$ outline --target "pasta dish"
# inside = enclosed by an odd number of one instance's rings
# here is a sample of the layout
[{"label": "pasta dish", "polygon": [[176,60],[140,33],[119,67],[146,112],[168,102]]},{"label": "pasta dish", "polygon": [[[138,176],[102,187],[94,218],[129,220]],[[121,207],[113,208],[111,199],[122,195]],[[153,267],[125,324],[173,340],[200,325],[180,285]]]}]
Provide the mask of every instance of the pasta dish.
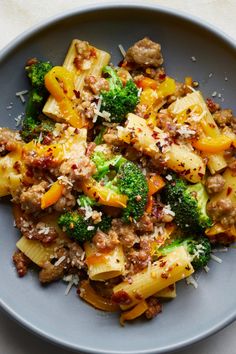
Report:
[{"label": "pasta dish", "polygon": [[[193,275],[200,270],[207,271],[210,258],[217,259],[211,251],[217,245],[230,246],[236,239],[236,161],[235,157],[236,139],[236,119],[230,109],[223,109],[211,98],[204,99],[198,84],[190,75],[180,83],[166,73],[160,45],[146,37],[133,44],[125,53],[123,46],[119,46],[124,59],[116,66],[110,62],[110,54],[82,40],[74,39],[70,45],[62,65],[55,65],[40,58],[29,59],[24,69],[30,84],[25,107],[25,113],[20,130],[0,129],[0,197],[10,196],[15,223],[20,235],[13,258],[18,275],[23,278],[29,269],[36,268],[42,285],[62,279],[68,283],[66,294],[74,284],[79,297],[97,309],[110,312],[120,312],[120,324],[143,316],[150,320],[162,311],[162,302],[176,297],[176,283],[184,279],[196,286]],[[18,96],[24,100],[23,92],[18,92]]]}]

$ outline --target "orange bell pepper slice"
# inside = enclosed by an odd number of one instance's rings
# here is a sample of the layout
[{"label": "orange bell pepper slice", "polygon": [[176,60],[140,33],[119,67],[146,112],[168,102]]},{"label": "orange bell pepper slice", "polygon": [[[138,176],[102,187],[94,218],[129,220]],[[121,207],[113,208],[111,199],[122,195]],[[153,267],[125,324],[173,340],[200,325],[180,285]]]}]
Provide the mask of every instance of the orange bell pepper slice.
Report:
[{"label": "orange bell pepper slice", "polygon": [[124,322],[128,320],[133,320],[139,317],[144,313],[147,311],[148,307],[147,302],[144,300],[143,300],[135,306],[135,307],[128,311],[122,313],[120,317],[120,323],[123,327],[124,326]]},{"label": "orange bell pepper slice", "polygon": [[230,148],[230,147],[232,143],[232,139],[229,137],[225,135],[220,135],[213,138],[213,137],[206,136],[192,142],[193,147],[197,149],[198,150],[209,153],[217,153],[222,152]]},{"label": "orange bell pepper slice", "polygon": [[148,190],[148,195],[151,196],[162,189],[165,185],[164,179],[159,175],[153,175],[148,178],[148,186],[149,192]]},{"label": "orange bell pepper slice", "polygon": [[104,186],[103,186],[94,179],[93,178],[89,178],[83,181],[81,186],[84,193],[86,195],[93,199],[94,199],[99,203],[103,205],[106,205],[121,208],[125,208],[127,204],[128,197],[125,195],[116,193],[116,192]]},{"label": "orange bell pepper slice", "polygon": [[45,85],[47,89],[57,102],[65,120],[74,127],[78,128],[82,128],[85,124],[74,108],[71,100],[74,94],[74,75],[69,71],[65,68],[61,66],[54,66],[45,76]]},{"label": "orange bell pepper slice", "polygon": [[64,188],[62,184],[59,183],[59,181],[55,181],[57,182],[53,183],[49,190],[41,197],[41,209],[44,209],[54,204],[59,200],[62,195],[63,191]]},{"label": "orange bell pepper slice", "polygon": [[158,85],[156,80],[155,82],[155,80],[148,77],[143,77],[142,79],[138,80],[137,85],[140,88],[144,89],[149,88],[156,89]]},{"label": "orange bell pepper slice", "polygon": [[146,207],[146,211],[149,215],[152,211],[153,207],[153,196],[151,195],[152,196],[148,196],[148,199]]},{"label": "orange bell pepper slice", "polygon": [[81,280],[80,290],[79,294],[81,298],[94,307],[101,310],[109,312],[115,312],[119,310],[119,306],[118,305],[113,303],[111,299],[103,297],[95,292],[95,291],[87,280],[83,280],[82,282]]}]

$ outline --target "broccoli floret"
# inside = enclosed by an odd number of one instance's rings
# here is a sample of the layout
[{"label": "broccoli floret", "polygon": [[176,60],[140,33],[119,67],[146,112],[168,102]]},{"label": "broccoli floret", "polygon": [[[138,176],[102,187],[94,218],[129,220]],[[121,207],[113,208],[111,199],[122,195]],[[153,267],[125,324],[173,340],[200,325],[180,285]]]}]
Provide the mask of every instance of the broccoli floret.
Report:
[{"label": "broccoli floret", "polygon": [[184,246],[187,252],[189,253],[191,262],[194,269],[197,270],[206,266],[210,258],[211,249],[211,245],[208,238],[201,236],[202,237],[194,238],[192,237],[175,239],[173,242],[157,250],[157,255],[160,256],[164,256],[169,253],[173,251],[177,248],[181,246]]},{"label": "broccoli floret", "polygon": [[47,91],[44,85],[44,77],[48,71],[53,67],[49,62],[36,62],[36,63],[26,67],[25,69],[28,76],[31,82],[32,88],[29,94],[29,98],[26,106],[25,113],[25,117],[22,126],[21,135],[24,141],[27,142],[31,141],[33,139],[37,139],[41,133],[42,138],[53,131],[55,125],[52,120],[46,119],[39,119],[43,106],[47,97]]},{"label": "broccoli floret", "polygon": [[91,158],[94,163],[95,163],[97,170],[96,174],[92,175],[96,180],[100,180],[112,170],[117,170],[122,163],[126,161],[126,159],[124,159],[122,155],[116,155],[108,159],[106,155],[103,153],[99,151],[95,151],[92,156]]},{"label": "broccoli floret", "polygon": [[92,158],[95,164],[97,169],[97,173],[93,177],[98,180],[102,180],[104,185],[120,194],[125,194],[128,198],[127,206],[123,210],[123,215],[122,217],[124,222],[129,222],[133,220],[138,220],[144,213],[147,202],[148,188],[147,181],[140,168],[134,163],[126,159],[121,155],[112,156],[108,159],[106,155],[101,152],[95,152]]},{"label": "broccoli floret", "polygon": [[103,73],[109,75],[108,79],[110,87],[109,91],[102,91],[101,94],[102,102],[101,106],[101,110],[107,111],[111,114],[110,121],[119,123],[123,122],[126,118],[126,114],[133,112],[139,100],[138,95],[138,90],[135,84],[131,79],[127,81],[126,85],[124,87],[121,80],[118,76],[115,70],[110,67],[111,66],[107,66],[103,68]]},{"label": "broccoli floret", "polygon": [[172,176],[172,180],[167,183],[163,191],[163,195],[165,203],[169,204],[172,210],[175,214],[175,221],[180,228],[184,231],[188,232],[189,231],[195,234],[200,233],[206,228],[211,226],[212,222],[206,211],[206,205],[208,200],[208,196],[206,191],[203,185],[199,183],[192,185],[188,185],[183,179],[179,178],[173,174]]},{"label": "broccoli floret", "polygon": [[85,220],[83,213],[76,211],[68,211],[60,216],[58,220],[58,224],[60,228],[66,232],[68,236],[80,243],[82,243],[86,241],[90,241],[95,234],[98,229],[104,232],[108,231],[111,226],[111,217],[104,215],[101,222],[94,224],[91,218]]},{"label": "broccoli floret", "polygon": [[85,208],[89,206],[91,207],[97,205],[96,201],[95,200],[90,198],[90,197],[83,195],[81,195],[77,200],[78,205],[81,207]]},{"label": "broccoli floret", "polygon": [[28,77],[30,80],[32,86],[37,89],[44,89],[44,78],[48,71],[49,72],[52,68],[53,67],[52,65],[49,61],[43,62],[45,61],[37,61],[37,62],[31,65],[25,67],[26,72]]}]

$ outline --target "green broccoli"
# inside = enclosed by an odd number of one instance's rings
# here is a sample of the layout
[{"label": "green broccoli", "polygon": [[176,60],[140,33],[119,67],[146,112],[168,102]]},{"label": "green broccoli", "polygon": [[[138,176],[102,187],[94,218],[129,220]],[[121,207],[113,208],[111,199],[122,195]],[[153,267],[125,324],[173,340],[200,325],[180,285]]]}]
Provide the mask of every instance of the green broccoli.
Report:
[{"label": "green broccoli", "polygon": [[191,262],[194,269],[197,270],[206,266],[210,259],[211,247],[211,245],[208,238],[202,236],[197,238],[192,237],[184,238],[178,238],[174,240],[169,244],[161,248],[157,249],[156,256],[161,257],[159,256],[164,256],[169,253],[173,251],[177,248],[181,246],[184,246],[187,252],[189,253]]},{"label": "green broccoli", "polygon": [[139,100],[138,95],[138,89],[135,84],[131,79],[127,81],[126,85],[124,87],[121,80],[114,69],[109,66],[104,66],[103,73],[108,75],[108,80],[110,87],[109,91],[102,91],[101,94],[102,102],[101,107],[101,111],[106,111],[110,113],[110,121],[119,123],[123,122],[126,118],[126,114],[133,112]]},{"label": "green broccoli", "polygon": [[20,132],[22,137],[25,142],[29,142],[33,139],[37,139],[41,133],[42,138],[53,131],[54,125],[53,121],[46,119],[39,119],[43,106],[47,97],[47,91],[44,85],[44,76],[52,67],[51,63],[47,62],[41,62],[39,61],[29,66],[26,66],[25,70],[31,82],[32,88],[29,94],[29,98],[26,106],[25,113],[25,117],[23,121],[21,132]]},{"label": "green broccoli", "polygon": [[79,211],[68,211],[60,216],[58,220],[58,224],[61,229],[66,232],[68,236],[76,240],[77,242],[82,243],[86,241],[90,241],[95,234],[98,229],[104,232],[108,231],[111,226],[111,217],[104,215],[101,222],[94,224],[91,218],[86,219],[83,213]]},{"label": "green broccoli", "polygon": [[148,188],[147,181],[140,168],[134,163],[126,159],[121,155],[114,155],[107,158],[106,155],[101,152],[95,153],[92,157],[97,169],[97,173],[93,177],[103,182],[104,185],[120,194],[127,195],[128,199],[127,206],[123,210],[123,215],[122,217],[124,222],[129,222],[132,220],[138,220],[144,213],[147,202]]},{"label": "green broccoli", "polygon": [[175,214],[175,221],[182,230],[186,232],[190,231],[192,234],[201,233],[203,230],[212,225],[212,222],[206,211],[206,205],[208,200],[208,196],[204,186],[200,183],[189,185],[182,179],[173,174],[172,176],[172,180],[168,182],[163,190],[163,196],[165,203],[169,204],[172,210]]},{"label": "green broccoli", "polygon": [[36,61],[34,64],[26,66],[25,69],[25,70],[30,81],[32,86],[33,87],[39,90],[45,89],[44,82],[44,78],[47,73],[51,70],[53,66],[52,65],[49,61]]}]

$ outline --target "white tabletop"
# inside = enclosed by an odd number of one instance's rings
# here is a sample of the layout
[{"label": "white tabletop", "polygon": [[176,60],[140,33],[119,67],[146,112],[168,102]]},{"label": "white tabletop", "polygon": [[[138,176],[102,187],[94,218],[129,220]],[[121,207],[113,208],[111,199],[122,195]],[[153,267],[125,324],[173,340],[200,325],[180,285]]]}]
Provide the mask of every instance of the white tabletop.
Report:
[{"label": "white tabletop", "polygon": [[[0,0],[0,49],[4,47],[11,40],[19,34],[33,25],[46,18],[61,12],[81,5],[98,3],[98,0],[32,0],[28,1],[24,0]],[[194,15],[202,18],[215,25],[221,29],[236,40],[236,26],[235,22],[236,14],[236,0],[150,0],[147,2],[164,5],[173,8],[183,10]],[[0,354],[72,354],[72,352],[57,347],[30,333],[21,327],[0,310]],[[236,322],[218,333],[203,341],[194,345],[187,349],[181,351],[182,354],[232,354],[236,353],[236,339],[235,335],[236,327]],[[103,0],[99,0],[100,3],[109,1]]]}]

